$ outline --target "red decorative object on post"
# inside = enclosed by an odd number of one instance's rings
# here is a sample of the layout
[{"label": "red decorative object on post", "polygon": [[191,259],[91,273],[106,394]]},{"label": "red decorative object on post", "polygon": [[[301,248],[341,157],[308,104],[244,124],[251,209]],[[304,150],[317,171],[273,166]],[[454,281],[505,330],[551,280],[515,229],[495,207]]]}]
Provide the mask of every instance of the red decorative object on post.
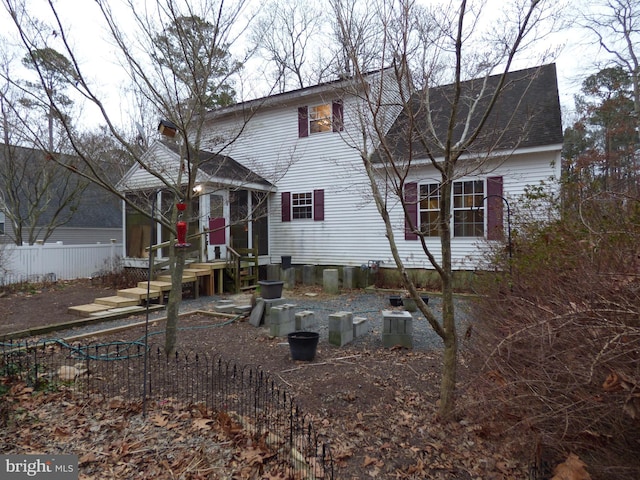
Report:
[{"label": "red decorative object on post", "polygon": [[181,219],[182,215],[185,210],[187,205],[184,203],[179,203],[175,205],[179,211],[179,219],[176,224],[177,238],[176,248],[187,248],[191,244],[186,242],[187,227],[187,222]]}]

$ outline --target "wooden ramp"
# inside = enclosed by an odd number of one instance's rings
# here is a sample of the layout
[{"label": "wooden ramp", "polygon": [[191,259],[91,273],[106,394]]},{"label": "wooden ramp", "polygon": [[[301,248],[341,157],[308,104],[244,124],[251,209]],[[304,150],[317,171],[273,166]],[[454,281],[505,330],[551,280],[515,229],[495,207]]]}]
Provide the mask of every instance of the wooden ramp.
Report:
[{"label": "wooden ramp", "polygon": [[[109,316],[119,313],[125,313],[129,311],[133,314],[144,311],[148,297],[150,301],[156,302],[160,305],[164,305],[164,298],[171,289],[171,274],[164,272],[155,279],[150,282],[143,281],[138,283],[137,287],[117,290],[117,295],[108,297],[96,298],[93,303],[69,307],[67,312],[82,317]],[[219,262],[210,264],[202,263],[185,265],[182,282],[183,286],[190,283],[196,299],[201,294],[208,296],[214,295],[216,281],[214,277],[216,271],[221,273]],[[218,278],[218,290],[222,294],[222,278]]]}]

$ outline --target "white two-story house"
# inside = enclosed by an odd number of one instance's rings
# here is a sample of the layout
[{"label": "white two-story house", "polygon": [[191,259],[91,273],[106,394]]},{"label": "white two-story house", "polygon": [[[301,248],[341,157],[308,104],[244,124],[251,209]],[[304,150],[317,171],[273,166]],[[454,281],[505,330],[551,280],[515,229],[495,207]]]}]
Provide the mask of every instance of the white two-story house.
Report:
[{"label": "white two-story house", "polygon": [[[358,266],[380,260],[383,267],[394,267],[383,223],[371,197],[371,187],[362,162],[363,144],[373,156],[377,146],[374,137],[364,138],[362,93],[352,80],[345,79],[238,104],[211,112],[206,121],[201,156],[209,154],[214,162],[226,161],[229,166],[201,174],[203,193],[198,199],[192,228],[204,231],[213,227],[217,233],[209,235],[203,256],[209,259],[225,255],[225,247],[259,246],[261,264],[280,263],[283,256],[290,257],[293,265]],[[479,169],[462,167],[454,185],[452,248],[455,269],[472,269],[476,267],[479,246],[488,239],[496,238],[505,224],[501,201],[495,201],[498,196],[515,201],[527,186],[559,177],[562,132],[555,65],[546,65],[538,68],[509,74],[508,81],[513,87],[506,90],[488,122],[495,133],[504,124],[503,135],[492,140],[490,159]],[[413,148],[412,166],[406,181],[405,195],[414,200],[410,212],[416,226],[428,229],[438,207],[438,173],[429,159]],[[402,207],[389,198],[399,251],[408,267],[430,268],[417,239],[408,229]],[[392,134],[402,122],[403,117],[392,81],[380,83],[380,72],[371,74],[371,85],[383,85],[384,125],[386,134]],[[147,154],[177,165],[180,159],[175,150],[157,141]],[[150,187],[148,183],[134,175],[145,175],[138,169],[122,182],[123,188],[133,190]],[[130,241],[135,229],[128,228],[125,232],[128,258],[140,252],[139,244],[145,244],[148,237]],[[438,95],[446,99],[446,86],[433,89],[431,105],[447,115],[445,101],[437,102]],[[259,203],[264,213],[245,223],[236,221]],[[440,251],[438,237],[433,235],[427,241],[437,259]],[[402,144],[396,146],[400,155],[410,150]],[[241,186],[232,178],[239,173],[244,177]],[[469,152],[470,161],[483,152]]]}]

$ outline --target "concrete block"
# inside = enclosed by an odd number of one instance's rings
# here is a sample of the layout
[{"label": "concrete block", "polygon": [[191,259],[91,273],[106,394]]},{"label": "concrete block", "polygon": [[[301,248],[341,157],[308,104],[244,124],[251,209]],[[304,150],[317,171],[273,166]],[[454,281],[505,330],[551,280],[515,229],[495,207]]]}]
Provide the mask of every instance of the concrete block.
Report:
[{"label": "concrete block", "polygon": [[401,346],[407,348],[413,348],[413,343],[411,335],[396,334],[384,334],[383,332],[382,337],[383,347],[387,348],[391,348],[397,346]]},{"label": "concrete block", "polygon": [[353,317],[353,333],[354,339],[364,335],[368,333],[369,329],[369,323],[366,317]]},{"label": "concrete block", "polygon": [[270,329],[270,335],[278,337],[286,336],[295,330],[295,320],[293,306],[291,305],[282,305],[271,308],[270,323],[269,327]]},{"label": "concrete block", "polygon": [[289,268],[287,269],[281,269],[280,273],[280,277],[284,284],[284,289],[293,289],[295,286],[295,268]]},{"label": "concrete block", "polygon": [[302,268],[302,279],[303,285],[315,285],[316,281],[316,265],[304,265]]},{"label": "concrete block", "polygon": [[286,299],[282,298],[274,299],[263,299],[259,296],[258,300],[262,300],[264,303],[264,321],[265,325],[270,326],[270,321],[271,309],[272,307],[282,305],[286,303]]},{"label": "concrete block", "polygon": [[263,320],[265,309],[265,300],[261,298],[258,298],[254,307],[251,312],[249,322],[252,326],[259,327]]},{"label": "concrete block", "polygon": [[251,305],[237,305],[233,308],[232,312],[237,314],[240,315],[247,316],[252,310],[252,309]]},{"label": "concrete block", "polygon": [[267,279],[265,280],[274,281],[279,281],[280,279],[280,265],[278,264],[268,264],[267,267]]},{"label": "concrete block", "polygon": [[351,312],[338,312],[329,315],[329,331],[338,331],[342,332],[352,330],[353,326],[353,316]]},{"label": "concrete block", "polygon": [[337,312],[337,313],[329,315],[329,343],[338,346],[342,346],[353,341],[354,336],[353,331],[353,316],[351,312]]},{"label": "concrete block", "polygon": [[328,340],[330,344],[337,346],[343,346],[353,341],[353,329],[345,332],[337,331],[329,331],[329,338]]},{"label": "concrete block", "polygon": [[394,311],[386,310],[382,312],[383,316],[383,327],[382,336],[383,346],[387,348],[393,347],[399,345],[408,348],[413,348],[412,334],[413,332],[413,318],[409,312],[405,311]]},{"label": "concrete block", "polygon": [[339,284],[338,269],[324,269],[323,272],[323,292],[330,294],[335,294],[339,293]]},{"label": "concrete block", "polygon": [[343,288],[347,289],[351,289],[355,288],[355,267],[349,266],[344,266],[343,269]]},{"label": "concrete block", "polygon": [[217,304],[213,307],[215,311],[222,313],[232,313],[236,307],[236,305],[232,303],[228,303],[230,304]]},{"label": "concrete block", "polygon": [[295,330],[305,330],[317,324],[314,312],[310,311],[304,311],[295,313]]}]

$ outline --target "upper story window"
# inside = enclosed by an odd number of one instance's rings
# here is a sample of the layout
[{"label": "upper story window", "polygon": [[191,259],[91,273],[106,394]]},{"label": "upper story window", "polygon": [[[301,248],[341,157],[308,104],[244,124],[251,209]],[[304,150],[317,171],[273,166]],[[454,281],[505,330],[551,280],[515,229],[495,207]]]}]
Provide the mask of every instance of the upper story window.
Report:
[{"label": "upper story window", "polygon": [[330,103],[308,106],[298,107],[298,130],[299,137],[308,137],[309,135],[326,132],[338,132],[343,130],[343,104],[340,100]]},{"label": "upper story window", "polygon": [[0,235],[4,235],[5,233],[5,213],[1,211],[0,212]]},{"label": "upper story window", "polygon": [[312,106],[308,108],[309,118],[309,130],[310,134],[332,131],[332,109],[330,104],[324,104],[322,105]]}]

